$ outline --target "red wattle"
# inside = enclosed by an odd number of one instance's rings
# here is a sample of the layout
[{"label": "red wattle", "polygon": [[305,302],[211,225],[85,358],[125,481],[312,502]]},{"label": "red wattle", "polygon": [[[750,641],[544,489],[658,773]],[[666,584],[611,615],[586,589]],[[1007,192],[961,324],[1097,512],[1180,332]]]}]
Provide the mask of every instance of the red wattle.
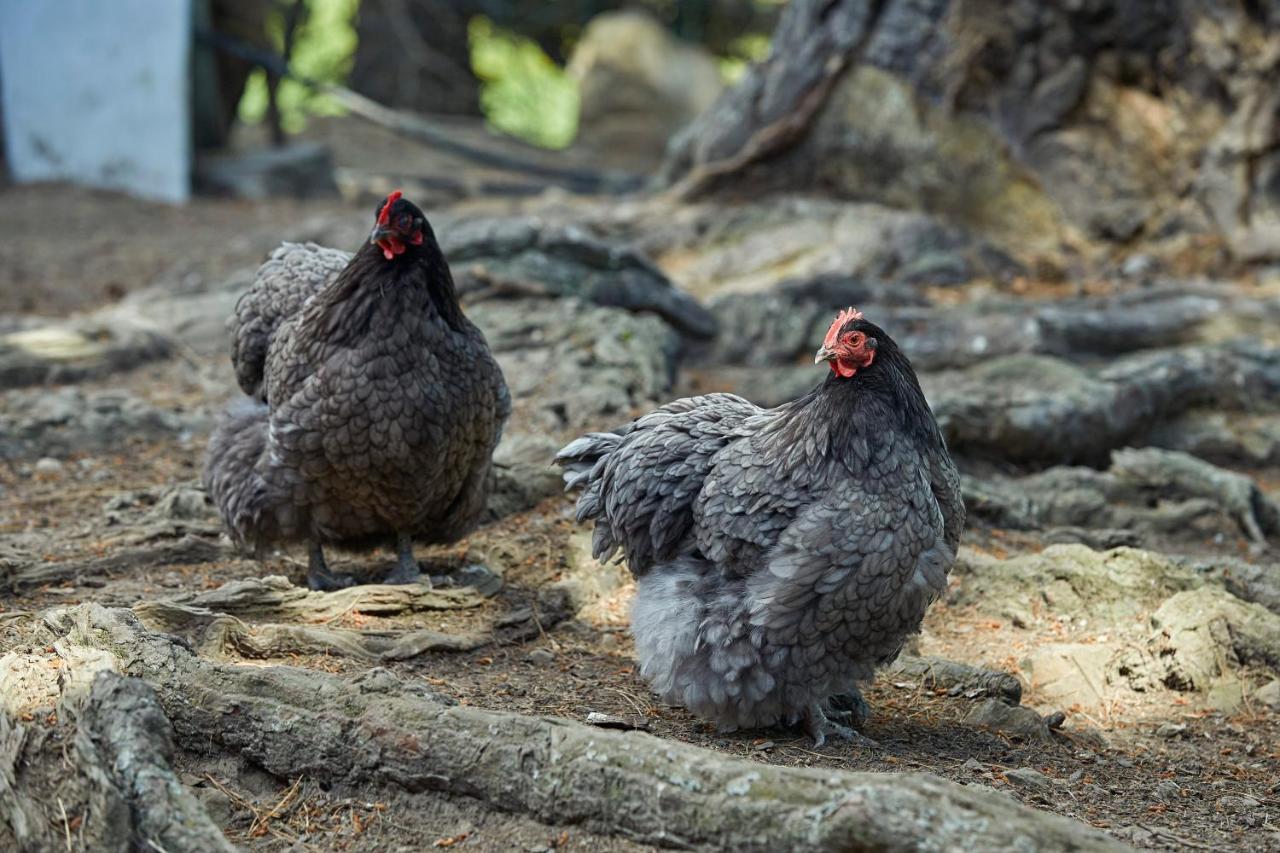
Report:
[{"label": "red wattle", "polygon": [[397,255],[404,253],[406,250],[405,244],[396,237],[387,237],[378,240],[378,245],[382,248],[384,256],[387,260],[391,260]]}]

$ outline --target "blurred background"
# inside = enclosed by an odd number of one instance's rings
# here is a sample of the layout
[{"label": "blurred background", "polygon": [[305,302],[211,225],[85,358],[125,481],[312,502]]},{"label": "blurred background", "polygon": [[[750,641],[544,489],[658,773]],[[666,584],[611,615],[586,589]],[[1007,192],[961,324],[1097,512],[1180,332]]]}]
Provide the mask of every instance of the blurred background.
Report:
[{"label": "blurred background", "polygon": [[[835,310],[853,304],[886,328],[910,355],[964,472],[975,520],[1100,543],[1162,541],[1257,552],[1280,522],[1267,495],[1280,461],[1280,138],[1280,4],[1086,0],[1064,4],[870,0],[568,0],[533,4],[490,0],[226,0],[33,3],[5,0],[0,3],[0,110],[6,148],[0,191],[0,450],[14,485],[73,460],[111,480],[140,462],[110,455],[137,441],[167,473],[143,467],[127,476],[170,479],[176,464],[194,475],[211,416],[234,392],[224,323],[265,255],[284,239],[355,249],[367,235],[375,204],[397,187],[429,213],[469,313],[488,334],[516,395],[516,412],[500,454],[513,472],[495,517],[530,507],[559,490],[547,461],[561,438],[621,421],[677,394],[728,388],[769,406],[800,395],[819,379],[810,356]],[[1171,473],[1183,464],[1224,466],[1266,510],[1223,509]],[[1137,468],[1114,459],[1129,447],[1157,453]],[[31,531],[24,505],[10,500],[10,529]]]}]

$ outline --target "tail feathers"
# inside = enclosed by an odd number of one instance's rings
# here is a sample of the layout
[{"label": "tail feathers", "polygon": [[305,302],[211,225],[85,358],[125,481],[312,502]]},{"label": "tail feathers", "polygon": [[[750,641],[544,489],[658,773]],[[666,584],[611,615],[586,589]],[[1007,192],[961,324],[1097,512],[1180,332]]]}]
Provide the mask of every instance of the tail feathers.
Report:
[{"label": "tail feathers", "polygon": [[571,490],[598,478],[609,455],[617,446],[622,437],[615,433],[587,433],[564,447],[557,453],[554,462],[565,469],[564,479],[566,484],[566,490]]},{"label": "tail feathers", "polygon": [[220,418],[213,431],[207,448],[203,478],[205,488],[217,508],[230,534],[242,547],[253,546],[279,537],[279,525],[274,513],[268,511],[268,486],[258,470],[258,464],[267,452],[269,440],[268,408],[261,403],[246,399],[229,407]]},{"label": "tail feathers", "polygon": [[616,433],[588,433],[568,444],[557,453],[554,462],[565,469],[564,477],[566,492],[581,487],[583,491],[578,503],[577,519],[581,521],[598,517],[601,509],[601,496],[599,490],[599,483],[610,455],[617,447],[623,436]]},{"label": "tail feathers", "polygon": [[595,520],[596,524],[593,536],[593,555],[602,562],[612,559],[620,547],[606,516],[602,491],[602,478],[611,453],[618,447],[623,435],[612,432],[586,433],[563,448],[555,456],[555,462],[565,469],[564,478],[567,492],[577,488],[582,488],[576,507],[576,517],[579,522]]}]

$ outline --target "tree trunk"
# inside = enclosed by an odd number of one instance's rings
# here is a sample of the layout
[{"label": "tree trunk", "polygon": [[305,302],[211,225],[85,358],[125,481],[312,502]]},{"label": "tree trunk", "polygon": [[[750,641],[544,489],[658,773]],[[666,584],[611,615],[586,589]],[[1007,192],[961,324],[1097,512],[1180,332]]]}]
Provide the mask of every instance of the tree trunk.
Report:
[{"label": "tree trunk", "polygon": [[984,0],[796,0],[785,9],[774,36],[772,53],[671,145],[663,179],[683,199],[714,192],[814,191],[936,213],[959,224],[1022,242],[1029,239],[1128,244],[1137,239],[1165,240],[1182,233],[1215,235],[1242,260],[1273,258],[1280,252],[1280,99],[1273,82],[1280,67],[1280,4],[1189,4],[1158,0],[1084,0],[1073,4]]}]

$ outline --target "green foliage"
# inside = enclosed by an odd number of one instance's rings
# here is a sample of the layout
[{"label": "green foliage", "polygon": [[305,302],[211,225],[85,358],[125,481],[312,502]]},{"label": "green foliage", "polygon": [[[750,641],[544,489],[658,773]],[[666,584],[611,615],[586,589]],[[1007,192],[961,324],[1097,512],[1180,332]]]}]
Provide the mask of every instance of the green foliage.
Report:
[{"label": "green foliage", "polygon": [[[305,13],[295,33],[291,64],[296,71],[305,77],[332,83],[344,83],[350,70],[357,40],[353,24],[359,0],[307,0]],[[342,110],[327,96],[314,93],[295,80],[282,80],[277,92],[282,124],[287,132],[297,132],[304,127],[308,116],[340,114]],[[260,68],[251,75],[238,108],[239,120],[254,125],[265,117],[268,104],[266,75]],[[283,51],[285,4],[274,4],[267,23],[269,34],[277,51]]]},{"label": "green foliage", "polygon": [[729,84],[736,83],[745,73],[750,64],[763,60],[768,56],[770,48],[770,37],[763,34],[747,34],[736,39],[730,46],[730,55],[718,57],[718,62],[722,78]]},{"label": "green foliage", "polygon": [[572,142],[577,129],[579,95],[575,81],[548,57],[536,43],[495,26],[488,18],[479,15],[470,21],[468,31],[473,71],[481,82],[481,108],[491,126],[496,130],[546,148],[564,148]]}]

